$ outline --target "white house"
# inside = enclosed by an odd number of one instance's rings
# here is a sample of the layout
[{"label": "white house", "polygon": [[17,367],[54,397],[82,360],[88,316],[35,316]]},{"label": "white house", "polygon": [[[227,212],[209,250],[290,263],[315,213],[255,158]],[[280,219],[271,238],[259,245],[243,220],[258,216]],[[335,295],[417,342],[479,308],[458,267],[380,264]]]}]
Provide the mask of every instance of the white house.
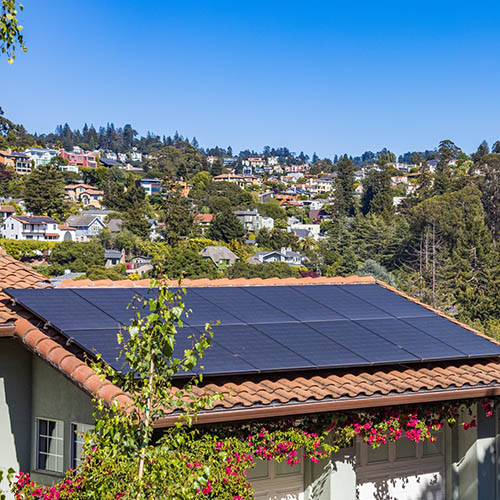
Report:
[{"label": "white house", "polygon": [[81,242],[89,241],[89,240],[97,235],[105,226],[105,224],[98,216],[90,214],[84,214],[80,215],[74,215],[69,217],[66,224],[76,229],[76,241]]},{"label": "white house", "polygon": [[58,152],[54,150],[49,149],[33,148],[29,148],[24,152],[30,159],[33,163],[34,167],[37,168],[42,165],[45,165],[49,163],[51,159],[57,156]]},{"label": "white house", "polygon": [[253,210],[243,210],[234,212],[237,217],[246,230],[254,232],[264,228],[270,230],[274,229],[274,219],[271,217],[265,217],[259,214],[259,212],[255,209]]},{"label": "white house", "polygon": [[20,216],[14,215],[6,218],[0,226],[0,236],[7,239],[24,240],[59,241],[75,241],[75,230],[73,227],[58,225],[57,221],[50,217],[42,216]]}]

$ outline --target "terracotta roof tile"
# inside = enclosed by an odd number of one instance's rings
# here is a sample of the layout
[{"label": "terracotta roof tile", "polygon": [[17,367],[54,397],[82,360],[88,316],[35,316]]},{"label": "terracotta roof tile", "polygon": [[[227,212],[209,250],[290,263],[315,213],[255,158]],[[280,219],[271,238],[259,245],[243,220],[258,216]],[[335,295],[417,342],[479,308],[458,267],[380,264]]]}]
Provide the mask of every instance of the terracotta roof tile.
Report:
[{"label": "terracotta roof tile", "polygon": [[[223,278],[212,280],[205,278],[190,280],[192,279],[186,279],[182,281],[182,286],[188,287],[245,286],[263,286],[286,285],[321,284],[373,284],[377,282],[372,276],[360,276],[354,275],[348,277],[290,278],[249,278],[251,279],[241,278],[233,279]],[[149,279],[137,280],[122,280],[118,281],[104,280],[93,281],[86,279],[82,280],[63,280],[58,287],[70,288],[109,287],[121,287],[125,286],[134,287],[147,287],[151,284]],[[169,280],[169,286],[178,286],[178,281],[174,280]]]}]

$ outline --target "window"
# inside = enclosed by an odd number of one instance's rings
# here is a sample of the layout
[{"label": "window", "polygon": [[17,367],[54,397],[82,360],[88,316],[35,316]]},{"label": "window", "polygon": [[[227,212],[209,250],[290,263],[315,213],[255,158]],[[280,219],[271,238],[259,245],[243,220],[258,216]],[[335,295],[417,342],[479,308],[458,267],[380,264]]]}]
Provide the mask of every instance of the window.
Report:
[{"label": "window", "polygon": [[36,469],[58,472],[63,473],[64,433],[64,423],[60,421],[44,419],[37,419],[37,440]]},{"label": "window", "polygon": [[83,435],[84,433],[88,432],[94,428],[94,426],[88,424],[72,423],[71,426],[71,467],[74,468],[78,467],[81,463],[81,455],[82,449],[85,439]]}]

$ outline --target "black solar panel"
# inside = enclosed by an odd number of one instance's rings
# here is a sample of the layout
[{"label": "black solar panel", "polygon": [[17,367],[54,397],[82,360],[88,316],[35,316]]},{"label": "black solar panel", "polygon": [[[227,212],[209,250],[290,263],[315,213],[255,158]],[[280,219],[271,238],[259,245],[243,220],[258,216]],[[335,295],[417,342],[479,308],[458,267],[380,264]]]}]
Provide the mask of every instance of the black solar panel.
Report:
[{"label": "black solar panel", "polygon": [[130,288],[90,289],[81,289],[74,289],[75,293],[94,306],[115,319],[115,324],[119,322],[120,324],[128,325],[138,311],[144,315],[144,307],[140,301],[144,298],[135,290]]},{"label": "black solar panel", "polygon": [[431,336],[458,348],[469,356],[473,357],[480,356],[496,356],[500,355],[500,346],[486,339],[471,332],[455,323],[437,315],[430,317],[408,318],[402,320],[406,323],[415,327]]},{"label": "black solar panel", "polygon": [[251,326],[245,325],[236,325],[234,326],[223,326],[217,327],[214,331],[214,338],[217,344],[221,345],[235,356],[239,357],[259,370],[265,371],[313,368],[314,364],[305,358],[283,345],[273,340],[256,329]]},{"label": "black solar panel", "polygon": [[248,293],[266,302],[271,304],[296,320],[301,321],[312,321],[319,320],[323,321],[343,319],[343,317],[332,309],[327,307],[319,302],[300,293],[295,289],[291,287],[273,286],[267,287],[248,287],[243,289]]},{"label": "black solar panel", "polygon": [[397,319],[381,319],[377,320],[361,320],[356,322],[360,325],[417,357],[423,360],[431,360],[447,358],[460,358],[467,357],[466,353],[459,350],[461,344],[455,344],[456,348],[421,331],[404,322]]},{"label": "black solar panel", "polygon": [[197,288],[189,290],[188,293],[194,293],[204,298],[215,305],[237,317],[243,323],[254,323],[259,322],[268,323],[275,322],[279,323],[295,321],[295,318],[283,312],[272,304],[266,302],[246,292],[243,288],[237,287],[213,287],[209,288]]},{"label": "black solar panel", "polygon": [[296,286],[292,288],[307,297],[312,299],[338,313],[339,317],[347,319],[365,319],[388,318],[392,315],[344,291],[346,285],[340,286],[309,285],[307,286]]},{"label": "black solar panel", "polygon": [[316,322],[308,324],[322,334],[346,348],[351,350],[368,361],[368,363],[382,363],[419,361],[419,359],[415,356],[394,344],[373,333],[357,323],[350,321],[338,321],[334,322]]},{"label": "black solar panel", "polygon": [[304,323],[292,323],[284,326],[279,324],[274,323],[272,324],[261,324],[254,326],[260,331],[280,344],[285,345],[296,353],[310,361],[312,365],[319,367],[327,367],[357,365],[363,365],[367,364],[367,360],[358,355],[337,343],[330,338],[320,333]]},{"label": "black solar panel", "polygon": [[96,329],[117,328],[117,320],[96,307],[69,289],[42,289],[36,290],[24,289],[22,290],[11,290],[11,296],[19,301],[35,314],[44,320],[49,322],[56,328],[62,331],[75,328],[82,329]]},{"label": "black solar panel", "polygon": [[366,303],[375,306],[393,316],[401,318],[406,317],[431,316],[435,314],[428,309],[409,300],[387,289],[375,284],[369,284],[365,285],[351,285],[342,287],[343,290],[361,299]]},{"label": "black solar panel", "polygon": [[[227,287],[188,288],[185,297],[186,311],[191,310],[177,336],[175,356],[182,356],[184,349],[192,347],[191,335],[200,335],[206,322],[213,323],[214,341],[201,363],[204,373],[213,375],[288,370],[302,370],[395,363],[406,363],[475,357],[500,356],[500,346],[378,285],[304,285],[300,286]],[[120,370],[122,363],[116,359],[120,349],[115,338],[120,325],[127,325],[135,311],[126,307],[137,296],[157,296],[157,291],[144,288],[79,288],[75,289],[51,289],[5,290],[11,297],[89,352],[100,352],[104,360]],[[138,305],[142,315],[147,314],[147,310]]]}]

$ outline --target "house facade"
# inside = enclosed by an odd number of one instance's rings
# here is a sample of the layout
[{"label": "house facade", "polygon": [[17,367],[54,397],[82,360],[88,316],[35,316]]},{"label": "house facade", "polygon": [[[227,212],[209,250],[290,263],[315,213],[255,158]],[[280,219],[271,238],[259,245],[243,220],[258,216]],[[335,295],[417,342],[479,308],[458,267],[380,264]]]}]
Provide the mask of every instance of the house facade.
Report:
[{"label": "house facade", "polygon": [[75,229],[75,237],[77,242],[84,242],[88,241],[94,237],[105,227],[105,223],[97,216],[89,214],[83,214],[81,215],[73,215],[68,218],[66,222],[67,225]]},{"label": "house facade", "polygon": [[102,203],[104,192],[90,185],[81,183],[79,184],[74,184],[66,185],[64,189],[69,200],[76,203],[82,203],[84,207],[92,207],[98,209],[102,208]]},{"label": "house facade", "polygon": [[[203,360],[207,370],[202,386],[228,395],[213,408],[200,412],[199,425],[247,423],[312,416],[325,418],[343,412],[358,414],[379,408],[409,411],[414,407],[471,399],[473,414],[484,396],[493,400],[500,396],[499,345],[368,277],[278,280],[224,280],[187,282],[187,307],[191,307],[190,294],[212,306],[195,310],[190,322],[197,324],[220,317],[223,323],[214,329],[214,339],[224,347],[216,357]],[[75,430],[86,432],[93,425],[91,396],[98,394],[106,403],[127,401],[127,397],[119,388],[101,380],[82,360],[79,352],[69,348],[64,338],[74,325],[90,331],[101,307],[120,304],[126,312],[126,290],[131,296],[149,283],[146,279],[113,289],[108,282],[63,282],[61,286],[73,290],[64,302],[64,316],[57,308],[47,309],[45,304],[54,304],[62,290],[51,290],[45,278],[1,252],[0,257],[0,440],[0,467],[30,472],[32,478],[47,485],[62,478],[65,469],[79,464],[81,443]],[[499,500],[499,411],[487,417],[478,409],[474,427],[467,429],[462,420],[437,432],[437,440],[416,443],[406,438],[372,449],[357,437],[347,446],[316,463],[306,459],[291,467],[285,462],[260,461],[248,474],[258,500]],[[459,350],[476,345],[475,357],[443,357],[444,349],[451,353],[443,338],[453,330]],[[409,323],[418,324],[423,343],[403,335]],[[81,342],[81,348],[90,355],[101,344]],[[78,293],[82,292],[90,309],[83,312]],[[247,372],[237,374],[231,366],[235,362]],[[176,416],[167,417],[161,425],[172,425]],[[110,326],[109,317],[102,316],[101,327]],[[364,360],[354,365],[353,354],[363,356]],[[418,359],[409,360],[407,352],[416,353]],[[97,339],[107,342],[104,329]],[[408,362],[396,361],[403,352]],[[425,352],[429,339],[435,344]],[[16,309],[9,299],[16,298]]]},{"label": "house facade", "polygon": [[0,165],[3,165],[4,169],[8,167],[14,170],[16,174],[22,175],[29,174],[32,169],[32,163],[30,157],[24,153],[18,152],[12,152],[10,149],[6,151],[0,151]]},{"label": "house facade", "polygon": [[76,146],[72,152],[68,152],[63,149],[59,150],[59,155],[67,161],[70,166],[97,168],[97,162],[96,155],[91,152],[87,152]]},{"label": "house facade", "polygon": [[213,262],[216,267],[220,269],[224,269],[234,264],[239,258],[228,248],[224,246],[220,245],[221,246],[208,246],[201,250],[199,253],[204,260],[208,260]]},{"label": "house facade", "polygon": [[260,215],[256,208],[255,210],[238,210],[234,212],[238,219],[245,229],[247,231],[255,232],[261,229],[266,229],[271,231],[274,227],[274,219],[271,217],[267,217]]},{"label": "house facade", "polygon": [[11,215],[5,219],[0,225],[0,236],[3,238],[19,240],[63,241],[74,241],[75,237],[75,232],[74,228],[63,225],[59,225],[56,220],[45,216],[23,216]]},{"label": "house facade", "polygon": [[30,159],[35,169],[36,168],[46,165],[54,158],[58,156],[59,152],[55,150],[50,149],[38,148],[29,148],[24,152]]}]

